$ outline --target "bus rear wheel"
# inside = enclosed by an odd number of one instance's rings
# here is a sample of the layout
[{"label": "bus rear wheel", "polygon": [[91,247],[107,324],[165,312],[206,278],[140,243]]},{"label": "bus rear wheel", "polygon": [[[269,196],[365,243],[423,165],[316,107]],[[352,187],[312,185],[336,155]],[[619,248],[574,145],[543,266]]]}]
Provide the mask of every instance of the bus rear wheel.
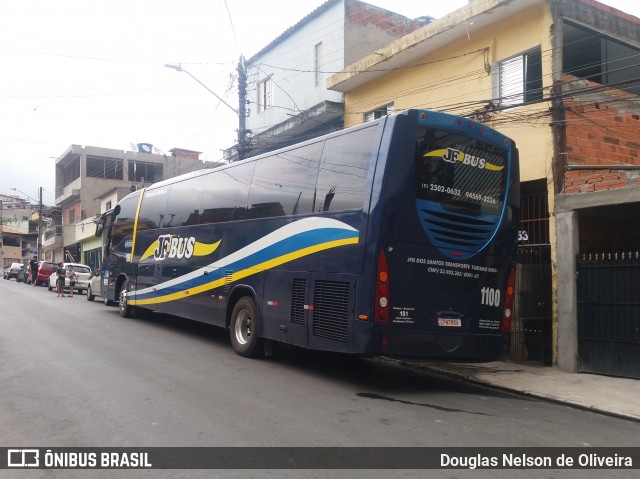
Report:
[{"label": "bus rear wheel", "polygon": [[230,336],[232,345],[235,352],[241,356],[248,357],[256,357],[264,355],[263,342],[259,335],[259,319],[255,302],[250,297],[242,297],[236,304],[232,313],[230,325]]}]

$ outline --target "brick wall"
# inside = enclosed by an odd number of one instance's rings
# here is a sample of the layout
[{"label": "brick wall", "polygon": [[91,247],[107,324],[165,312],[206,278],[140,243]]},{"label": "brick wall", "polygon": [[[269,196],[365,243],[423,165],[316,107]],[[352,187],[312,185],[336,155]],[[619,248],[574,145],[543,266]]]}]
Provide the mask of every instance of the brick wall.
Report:
[{"label": "brick wall", "polygon": [[355,0],[346,3],[346,14],[350,21],[367,26],[372,26],[385,32],[392,32],[394,36],[399,37],[405,35],[414,31],[422,26],[421,22],[413,20],[396,13],[362,2]]},{"label": "brick wall", "polygon": [[566,149],[565,194],[575,194],[629,187],[640,187],[640,109],[638,105],[638,97],[617,89],[604,88],[599,84],[566,75],[563,78],[565,85],[565,127]]},{"label": "brick wall", "polygon": [[[68,206],[63,209],[63,224],[71,224],[72,215],[74,220],[73,223],[77,223],[77,222],[81,221],[81,207],[80,203],[75,203],[75,204]],[[72,209],[74,211],[73,216],[71,213]]]},{"label": "brick wall", "polygon": [[629,171],[606,169],[592,170],[578,169],[565,172],[565,194],[572,194],[608,190],[627,187],[635,185],[640,186],[640,179],[639,175]]}]

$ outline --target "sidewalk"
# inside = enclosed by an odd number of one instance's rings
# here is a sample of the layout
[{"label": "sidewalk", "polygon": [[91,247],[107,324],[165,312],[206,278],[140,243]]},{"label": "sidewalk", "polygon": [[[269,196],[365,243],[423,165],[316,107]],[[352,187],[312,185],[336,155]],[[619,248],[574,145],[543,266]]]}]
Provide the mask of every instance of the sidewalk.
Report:
[{"label": "sidewalk", "polygon": [[408,361],[398,361],[402,365],[426,370],[486,385],[575,406],[603,413],[640,421],[640,380],[621,378],[592,374],[569,373],[561,371],[556,367],[540,367],[502,361],[476,364],[460,363],[431,363]]}]

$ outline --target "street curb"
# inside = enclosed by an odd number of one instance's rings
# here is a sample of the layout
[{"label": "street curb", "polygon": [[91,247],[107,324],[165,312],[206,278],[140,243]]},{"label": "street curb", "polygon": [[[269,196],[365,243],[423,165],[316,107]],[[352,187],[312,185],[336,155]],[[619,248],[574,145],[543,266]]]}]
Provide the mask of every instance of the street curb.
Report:
[{"label": "street curb", "polygon": [[640,423],[640,417],[609,410],[594,406],[585,405],[562,399],[556,396],[548,395],[539,392],[522,389],[511,388],[496,384],[484,379],[475,377],[475,373],[466,374],[439,367],[436,362],[432,364],[424,363],[420,364],[414,363],[404,360],[385,357],[380,357],[379,359],[385,362],[408,368],[440,375],[454,379],[466,381],[478,385],[514,394],[519,394],[550,402],[557,404],[600,414],[621,419]]}]

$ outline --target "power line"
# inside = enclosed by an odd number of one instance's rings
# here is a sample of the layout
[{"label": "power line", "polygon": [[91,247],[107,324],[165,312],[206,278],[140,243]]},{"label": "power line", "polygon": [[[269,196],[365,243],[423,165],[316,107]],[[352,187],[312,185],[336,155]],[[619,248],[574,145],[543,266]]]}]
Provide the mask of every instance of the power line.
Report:
[{"label": "power line", "polygon": [[233,21],[230,10],[227,1],[228,0],[224,0],[224,3],[226,10],[228,18],[232,32],[236,46],[237,49],[239,54],[242,55],[242,52],[239,45],[238,40]]}]

